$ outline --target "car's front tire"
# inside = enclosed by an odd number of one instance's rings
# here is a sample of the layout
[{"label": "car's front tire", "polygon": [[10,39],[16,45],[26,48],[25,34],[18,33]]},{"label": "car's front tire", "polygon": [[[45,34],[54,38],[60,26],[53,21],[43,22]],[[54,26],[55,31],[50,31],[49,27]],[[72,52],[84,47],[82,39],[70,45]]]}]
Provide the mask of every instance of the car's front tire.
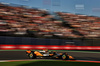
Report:
[{"label": "car's front tire", "polygon": [[69,57],[65,52],[62,56],[62,60],[68,60],[69,58]]}]

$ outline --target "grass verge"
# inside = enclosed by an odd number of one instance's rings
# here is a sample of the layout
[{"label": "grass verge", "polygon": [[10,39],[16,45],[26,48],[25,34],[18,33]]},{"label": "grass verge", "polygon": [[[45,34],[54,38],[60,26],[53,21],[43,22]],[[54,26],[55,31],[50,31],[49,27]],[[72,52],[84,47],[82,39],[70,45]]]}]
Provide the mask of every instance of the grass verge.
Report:
[{"label": "grass verge", "polygon": [[100,63],[95,63],[81,62],[67,61],[53,60],[34,60],[32,61],[21,61],[7,62],[0,62],[0,66],[100,66]]}]

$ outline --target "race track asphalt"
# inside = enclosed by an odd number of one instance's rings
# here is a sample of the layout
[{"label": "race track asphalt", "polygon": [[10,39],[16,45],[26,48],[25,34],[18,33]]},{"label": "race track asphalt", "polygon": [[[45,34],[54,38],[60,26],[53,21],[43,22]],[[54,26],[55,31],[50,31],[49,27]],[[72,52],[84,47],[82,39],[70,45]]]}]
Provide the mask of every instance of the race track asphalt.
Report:
[{"label": "race track asphalt", "polygon": [[[0,60],[21,60],[28,59],[28,58],[25,51],[0,51]],[[74,59],[81,60],[87,60],[100,61],[100,53],[94,53],[80,52],[67,52],[68,54],[74,57],[76,58]]]}]

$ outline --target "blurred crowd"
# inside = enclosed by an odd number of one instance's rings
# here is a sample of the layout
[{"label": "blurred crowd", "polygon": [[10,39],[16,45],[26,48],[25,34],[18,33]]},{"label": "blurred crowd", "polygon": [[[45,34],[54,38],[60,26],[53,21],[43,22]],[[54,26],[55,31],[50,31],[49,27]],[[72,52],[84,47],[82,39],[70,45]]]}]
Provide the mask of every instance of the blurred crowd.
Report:
[{"label": "blurred crowd", "polygon": [[[60,37],[71,38],[83,38],[81,37],[89,38],[100,37],[100,18],[98,17],[94,17],[83,15],[77,15],[69,13],[57,12],[55,13],[62,19],[64,20],[59,20],[55,18],[55,16],[50,14],[49,11],[32,8],[19,7],[15,7],[2,4],[0,4],[0,35],[24,35],[24,36],[26,35],[36,37],[57,37],[58,39],[58,37],[62,38]],[[68,25],[70,26],[67,26]]]},{"label": "blurred crowd", "polygon": [[100,17],[89,16],[85,15],[79,15],[68,13],[57,12],[57,13],[60,17],[61,18],[64,20],[66,25],[68,25],[66,24],[70,25],[70,27],[74,29],[76,31],[80,33],[83,37],[88,38],[95,38],[100,37]]},{"label": "blurred crowd", "polygon": [[35,35],[37,38],[37,36],[40,37],[80,37],[80,36],[73,34],[73,30],[69,28],[65,27],[62,25],[62,21],[58,20],[55,19],[53,15],[50,15],[48,11],[44,10],[34,9],[29,9],[22,7],[16,7],[0,4],[0,33],[4,33],[2,34],[6,33],[7,36],[7,34],[14,35],[32,35],[30,36]]}]

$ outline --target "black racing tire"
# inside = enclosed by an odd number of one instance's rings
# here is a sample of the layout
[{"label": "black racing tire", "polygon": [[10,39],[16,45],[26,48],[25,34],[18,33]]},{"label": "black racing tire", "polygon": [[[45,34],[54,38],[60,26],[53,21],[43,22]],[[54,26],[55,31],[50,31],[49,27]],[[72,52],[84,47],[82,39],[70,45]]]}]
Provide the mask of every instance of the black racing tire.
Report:
[{"label": "black racing tire", "polygon": [[28,54],[28,57],[31,59],[35,59],[36,58],[36,54],[35,56],[34,52],[30,52],[32,53]]},{"label": "black racing tire", "polygon": [[62,60],[69,60],[69,58],[68,54],[65,53],[61,56]]}]

